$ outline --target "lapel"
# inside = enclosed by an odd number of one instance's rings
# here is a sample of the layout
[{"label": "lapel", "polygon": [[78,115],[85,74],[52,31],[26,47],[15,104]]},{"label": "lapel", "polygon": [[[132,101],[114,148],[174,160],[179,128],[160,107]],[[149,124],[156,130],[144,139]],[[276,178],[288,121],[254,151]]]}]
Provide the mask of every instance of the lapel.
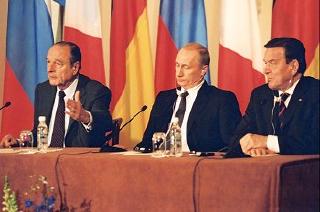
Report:
[{"label": "lapel", "polygon": [[47,90],[45,95],[44,98],[44,104],[45,104],[43,108],[44,112],[44,114],[40,114],[38,115],[43,115],[47,117],[46,121],[48,126],[49,126],[49,122],[50,124],[52,110],[54,103],[57,90],[57,87],[53,86],[49,86],[48,90]]},{"label": "lapel", "polygon": [[171,91],[170,92],[164,99],[163,97],[163,104],[159,105],[161,109],[159,110],[159,114],[156,114],[162,118],[164,126],[162,126],[163,128],[167,130],[169,126],[174,110],[176,102],[178,96],[176,91],[175,89]]},{"label": "lapel", "polygon": [[272,91],[272,90],[268,88],[266,95],[264,95],[261,99],[259,103],[260,103],[263,109],[262,108],[262,112],[263,118],[260,120],[267,120],[268,125],[267,123],[268,130],[271,134],[275,134],[275,130],[274,130],[272,125],[273,121],[273,114],[275,105],[274,104],[274,96],[277,96],[278,98],[279,94],[278,91]]},{"label": "lapel", "polygon": [[201,114],[204,110],[204,108],[208,102],[207,93],[209,87],[206,81],[205,81],[199,90],[197,96],[190,112],[187,124],[187,132],[191,132],[191,130],[190,130],[193,124],[196,119],[197,116],[198,118],[200,113]]},{"label": "lapel", "polygon": [[[86,86],[87,80],[84,76],[80,74],[79,77],[78,85],[77,86],[76,91],[80,91],[80,101],[82,105],[85,105],[86,95],[85,84]],[[70,118],[66,136],[67,136],[70,131],[70,130],[76,125],[74,124],[78,122],[71,118]]]},{"label": "lapel", "polygon": [[165,105],[164,106],[164,111],[166,111],[162,114],[169,114],[169,118],[170,120],[174,111],[174,109],[178,96],[176,91],[174,91],[167,100],[168,102],[167,101]]},{"label": "lapel", "polygon": [[[263,95],[259,103],[261,104],[261,107],[259,107],[261,110],[261,114],[263,115],[262,120],[266,120],[267,125],[266,125],[268,129],[266,130],[272,135],[276,133],[274,128],[275,128],[273,121],[273,115],[275,108],[274,109],[275,105],[274,98],[276,95],[277,97],[279,96],[279,92],[278,91],[274,91],[269,88],[268,88],[267,92],[261,94]],[[259,118],[258,116],[257,118]]]},{"label": "lapel", "polygon": [[303,76],[298,83],[293,93],[290,101],[288,107],[285,112],[284,115],[283,127],[285,127],[291,119],[293,116],[293,115],[295,112],[302,104],[304,100],[305,93],[307,92],[308,86],[305,82],[305,80]]}]

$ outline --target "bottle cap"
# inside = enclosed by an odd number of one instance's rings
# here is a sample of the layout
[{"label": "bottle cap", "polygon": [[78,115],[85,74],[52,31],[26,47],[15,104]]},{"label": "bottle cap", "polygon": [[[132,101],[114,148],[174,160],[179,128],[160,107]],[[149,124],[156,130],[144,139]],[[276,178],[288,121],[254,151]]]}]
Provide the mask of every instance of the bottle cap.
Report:
[{"label": "bottle cap", "polygon": [[172,123],[178,123],[179,122],[179,118],[178,117],[174,117],[172,121]]},{"label": "bottle cap", "polygon": [[45,122],[46,121],[46,117],[44,116],[39,116],[38,119],[39,122]]}]

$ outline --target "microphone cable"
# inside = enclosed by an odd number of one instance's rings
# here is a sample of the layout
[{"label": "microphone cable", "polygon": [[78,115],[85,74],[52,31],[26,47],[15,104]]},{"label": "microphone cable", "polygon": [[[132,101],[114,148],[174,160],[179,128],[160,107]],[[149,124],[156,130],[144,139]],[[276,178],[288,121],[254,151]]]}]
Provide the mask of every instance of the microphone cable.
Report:
[{"label": "microphone cable", "polygon": [[201,157],[196,163],[194,167],[193,173],[192,184],[192,190],[193,188],[192,195],[193,200],[194,212],[200,211],[199,210],[199,201],[196,200],[199,200],[199,194],[200,189],[199,188],[196,192],[197,185],[197,181],[199,185],[200,180],[199,167],[200,163],[204,160],[211,159],[207,157]]},{"label": "microphone cable", "polygon": [[[85,151],[87,152],[75,153],[63,153],[58,155],[56,160],[55,163],[55,176],[57,183],[58,189],[58,193],[60,200],[60,205],[59,210],[62,211],[68,211],[69,209],[67,205],[66,200],[63,199],[63,195],[61,190],[59,174],[59,161],[62,155],[63,156],[72,155],[70,156],[79,155],[83,155],[93,153],[95,153],[95,151]],[[61,170],[61,176],[62,174],[62,168]]]}]

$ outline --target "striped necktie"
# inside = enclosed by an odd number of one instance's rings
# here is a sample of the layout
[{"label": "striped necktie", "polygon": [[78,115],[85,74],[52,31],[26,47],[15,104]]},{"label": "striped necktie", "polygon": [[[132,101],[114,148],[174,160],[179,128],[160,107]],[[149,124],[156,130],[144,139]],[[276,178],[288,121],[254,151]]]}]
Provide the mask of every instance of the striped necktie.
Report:
[{"label": "striped necktie", "polygon": [[57,109],[55,118],[53,131],[52,136],[50,147],[63,147],[64,138],[65,132],[65,104],[64,99],[65,95],[64,91],[59,91],[59,100],[58,107]]},{"label": "striped necktie", "polygon": [[282,93],[280,96],[281,98],[279,106],[279,111],[278,115],[280,123],[280,128],[284,127],[283,126],[284,118],[284,114],[286,110],[286,108],[285,103],[286,99],[291,95],[287,93]]}]

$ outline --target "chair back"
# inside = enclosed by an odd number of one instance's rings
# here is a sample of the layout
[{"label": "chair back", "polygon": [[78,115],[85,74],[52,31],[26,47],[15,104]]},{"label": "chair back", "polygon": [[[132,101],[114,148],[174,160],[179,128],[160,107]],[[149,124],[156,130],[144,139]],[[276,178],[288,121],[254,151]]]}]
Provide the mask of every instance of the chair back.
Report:
[{"label": "chair back", "polygon": [[122,118],[115,118],[117,119],[113,119],[112,140],[112,146],[118,144],[119,144],[119,136],[121,124],[122,124],[123,120]]}]

